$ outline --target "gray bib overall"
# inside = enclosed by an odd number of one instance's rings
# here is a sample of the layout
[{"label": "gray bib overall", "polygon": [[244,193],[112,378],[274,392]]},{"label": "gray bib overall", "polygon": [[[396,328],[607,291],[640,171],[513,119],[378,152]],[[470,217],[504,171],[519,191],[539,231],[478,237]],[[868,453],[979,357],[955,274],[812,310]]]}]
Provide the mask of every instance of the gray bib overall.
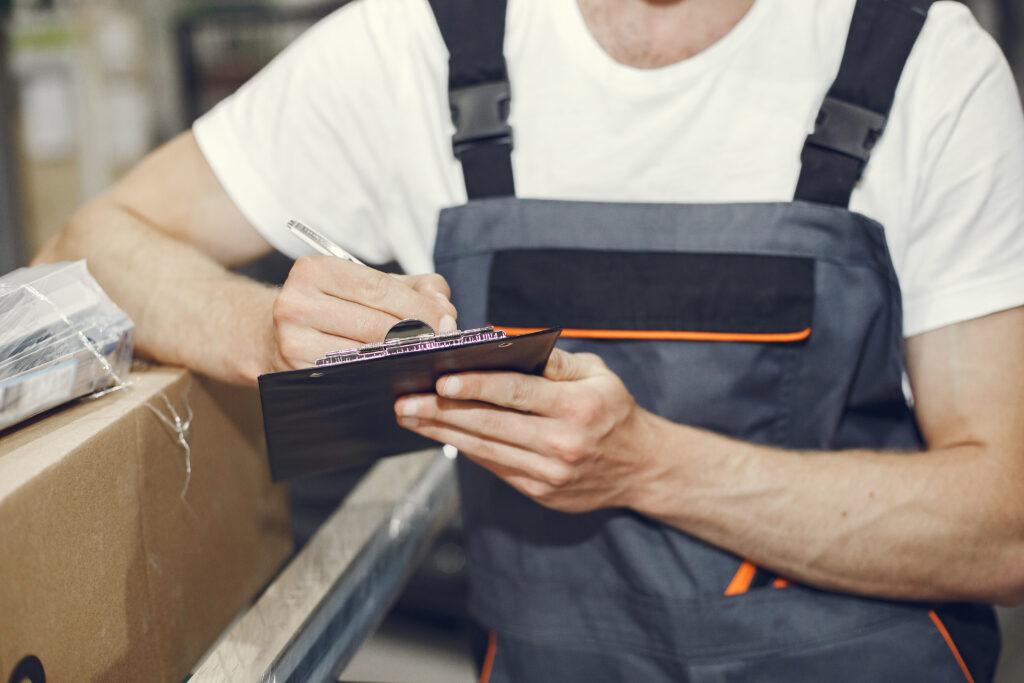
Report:
[{"label": "gray bib overall", "polygon": [[[462,328],[491,324],[511,330],[565,327],[562,349],[597,353],[621,377],[641,407],[672,420],[752,442],[794,449],[849,449],[919,450],[924,446],[902,391],[903,353],[900,292],[881,225],[846,208],[889,111],[902,68],[927,14],[928,1],[859,0],[842,65],[802,154],[803,171],[793,203],[717,205],[623,204],[515,199],[510,157],[509,88],[502,50],[505,13],[504,0],[430,0],[449,51],[455,153],[462,161],[470,202],[441,212],[435,252],[436,268],[451,284]],[[992,610],[984,605],[903,603],[832,593],[788,582],[725,551],[624,509],[569,516],[539,506],[464,457],[459,468],[470,568],[470,614],[495,635],[486,671],[493,681],[978,681],[990,680],[1000,644]]]}]

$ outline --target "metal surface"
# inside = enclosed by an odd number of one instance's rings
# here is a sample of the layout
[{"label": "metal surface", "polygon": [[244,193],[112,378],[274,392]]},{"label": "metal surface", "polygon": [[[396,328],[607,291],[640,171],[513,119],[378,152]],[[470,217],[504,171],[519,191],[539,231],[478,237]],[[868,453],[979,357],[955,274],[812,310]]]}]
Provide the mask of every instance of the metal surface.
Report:
[{"label": "metal surface", "polygon": [[192,683],[231,681],[303,682],[334,681],[364,641],[379,624],[430,545],[456,508],[457,499],[453,460],[438,449],[380,461],[254,605],[227,633],[191,679]]},{"label": "metal surface", "polygon": [[17,178],[11,120],[14,107],[14,87],[7,68],[6,49],[6,11],[4,3],[0,0],[0,275],[23,265],[18,205]]}]

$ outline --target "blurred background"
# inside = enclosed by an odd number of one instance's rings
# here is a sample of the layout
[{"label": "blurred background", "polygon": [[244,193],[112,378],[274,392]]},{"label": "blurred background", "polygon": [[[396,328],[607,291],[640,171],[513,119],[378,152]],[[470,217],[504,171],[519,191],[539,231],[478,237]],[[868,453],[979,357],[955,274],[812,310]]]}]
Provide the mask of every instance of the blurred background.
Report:
[{"label": "blurred background", "polygon": [[345,2],[341,0],[253,2],[194,0],[0,0],[0,223],[0,273],[26,261],[54,234],[77,206],[103,190],[155,146],[188,127],[195,118],[241,84],[308,26]]},{"label": "blurred background", "polygon": [[[151,149],[189,127],[192,121],[238,87],[300,33],[347,0],[266,0],[258,3],[229,0],[0,0],[0,274],[24,264],[61,226],[78,205],[101,192]],[[462,569],[464,565],[457,522],[446,531],[380,634],[365,647],[347,675],[367,680],[474,680],[464,641]],[[353,486],[358,474],[295,482],[292,488],[294,533],[300,546]],[[967,3],[1003,48],[1024,86],[1024,0],[973,0]],[[1002,611],[1007,644],[1000,681],[1024,681],[1024,619],[1019,612]],[[290,262],[278,255],[248,269],[249,273],[270,281],[282,281]]]}]

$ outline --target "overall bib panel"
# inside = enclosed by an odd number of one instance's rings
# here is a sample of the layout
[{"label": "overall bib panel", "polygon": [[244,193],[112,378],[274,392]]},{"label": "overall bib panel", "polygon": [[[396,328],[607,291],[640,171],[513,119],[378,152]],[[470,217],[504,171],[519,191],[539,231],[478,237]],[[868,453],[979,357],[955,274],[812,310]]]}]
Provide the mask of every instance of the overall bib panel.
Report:
[{"label": "overall bib panel", "polygon": [[[463,164],[470,203],[441,212],[435,251],[436,269],[449,280],[462,328],[491,324],[516,332],[555,325],[566,328],[562,349],[597,353],[619,375],[641,406],[668,419],[748,441],[794,449],[838,450],[859,447],[893,451],[893,457],[924,447],[903,393],[903,348],[900,292],[880,224],[846,209],[849,195],[882,128],[904,63],[929,4],[912,0],[862,0],[857,4],[843,66],[803,152],[804,171],[793,203],[713,205],[633,204],[515,199],[510,160],[512,136],[507,120],[510,94],[503,57],[504,1],[430,0],[451,53],[450,90],[456,133],[453,150]],[[470,610],[475,619],[498,635],[490,670],[494,681],[668,681],[953,681],[990,679],[998,651],[998,632],[987,606],[910,604],[823,592],[786,581],[686,534],[623,509],[568,516],[537,505],[464,457],[459,468],[470,571]]]},{"label": "overall bib panel", "polygon": [[[435,255],[437,270],[449,280],[463,326],[490,324],[527,329],[547,320],[530,317],[532,310],[554,309],[583,321],[601,309],[592,305],[573,311],[560,292],[544,300],[538,284],[565,278],[503,267],[502,262],[562,265],[575,279],[561,284],[576,291],[607,291],[606,280],[614,282],[614,306],[633,301],[640,313],[620,325],[613,315],[599,319],[601,338],[563,339],[560,348],[598,353],[645,408],[674,421],[707,428],[745,440],[791,448],[830,450],[859,447],[894,450],[894,456],[923,447],[902,391],[902,340],[899,292],[879,224],[843,209],[807,203],[732,205],[656,205],[542,201],[505,198],[477,201],[442,212]],[[901,604],[825,593],[801,586],[776,587],[778,578],[757,570],[741,595],[725,596],[743,559],[623,509],[569,516],[537,505],[465,458],[459,464],[471,576],[471,611],[481,622],[497,629],[503,644],[493,671],[508,669],[509,680],[546,680],[534,666],[552,672],[579,665],[577,680],[591,679],[590,667],[651,679],[651,667],[668,680],[775,680],[774,669],[786,680],[821,680],[820,676],[793,678],[791,667],[835,673],[872,650],[879,669],[857,667],[849,680],[878,680],[871,671],[887,671],[887,679],[939,663],[951,666],[951,680],[964,680],[962,671],[929,613],[935,606]],[[761,338],[745,339],[735,324],[723,339],[618,339],[663,319],[664,308],[650,302],[650,274],[630,265],[632,256],[678,264],[684,284],[697,256],[720,264],[739,256],[751,271],[766,259],[799,309],[809,301],[807,327],[800,317],[783,322],[810,332],[792,339],[775,322],[771,297],[763,307],[768,320],[757,319],[758,306],[735,300],[737,292],[697,287],[712,302],[732,302],[745,313],[740,322]],[[623,266],[618,271],[586,273],[575,261]],[[992,634],[987,608],[978,606],[975,612]],[[703,308],[692,291],[680,295],[695,308]],[[499,303],[511,320],[491,309]],[[899,661],[891,645],[900,637]],[[618,674],[593,680],[623,680]],[[657,272],[673,279],[670,267]]]}]

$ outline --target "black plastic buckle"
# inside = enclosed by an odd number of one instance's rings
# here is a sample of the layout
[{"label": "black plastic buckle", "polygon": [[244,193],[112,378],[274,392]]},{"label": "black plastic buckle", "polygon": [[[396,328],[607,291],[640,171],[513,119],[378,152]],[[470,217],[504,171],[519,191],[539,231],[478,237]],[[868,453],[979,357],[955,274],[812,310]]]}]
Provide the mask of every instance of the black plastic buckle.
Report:
[{"label": "black plastic buckle", "polygon": [[840,153],[858,159],[863,163],[867,162],[876,143],[883,133],[888,117],[863,107],[827,96],[819,112],[814,133],[808,137],[807,142],[815,146]]},{"label": "black plastic buckle", "polygon": [[512,129],[508,122],[511,97],[509,81],[494,81],[450,90],[449,94],[452,118],[456,131],[452,139],[454,153],[457,158],[465,151],[484,144],[512,144]]}]

